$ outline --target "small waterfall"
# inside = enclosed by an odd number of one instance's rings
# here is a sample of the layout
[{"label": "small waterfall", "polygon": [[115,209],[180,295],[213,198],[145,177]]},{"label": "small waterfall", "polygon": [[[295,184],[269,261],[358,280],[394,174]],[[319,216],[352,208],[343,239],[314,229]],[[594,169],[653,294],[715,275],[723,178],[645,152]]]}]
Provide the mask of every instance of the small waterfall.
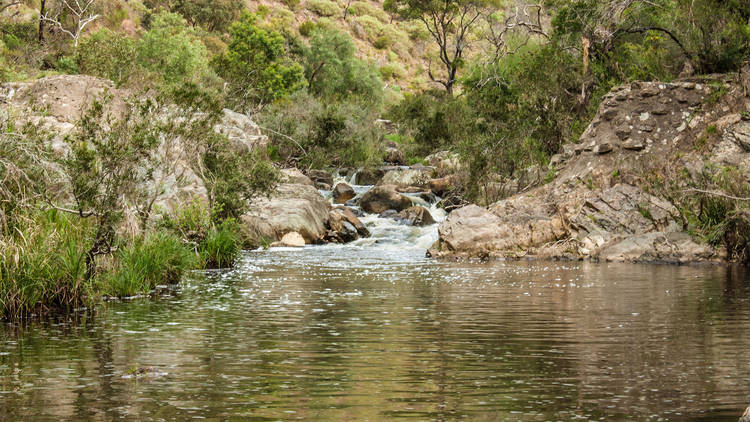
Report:
[{"label": "small waterfall", "polygon": [[[441,200],[438,196],[433,204],[415,194],[403,194],[410,198],[414,204],[426,208],[437,223],[432,225],[419,227],[404,225],[390,218],[382,218],[375,214],[364,213],[359,219],[368,227],[371,237],[359,239],[346,245],[336,245],[347,247],[382,250],[426,250],[437,241],[438,235],[437,230],[438,224],[444,220],[447,212],[435,205]],[[357,178],[355,173],[348,181],[346,177],[339,177],[334,180],[334,186],[341,182],[350,184],[359,198],[374,187],[365,185],[357,185],[350,183]],[[320,191],[329,200],[333,204],[332,191]],[[361,211],[358,205],[346,205],[354,210]]]}]

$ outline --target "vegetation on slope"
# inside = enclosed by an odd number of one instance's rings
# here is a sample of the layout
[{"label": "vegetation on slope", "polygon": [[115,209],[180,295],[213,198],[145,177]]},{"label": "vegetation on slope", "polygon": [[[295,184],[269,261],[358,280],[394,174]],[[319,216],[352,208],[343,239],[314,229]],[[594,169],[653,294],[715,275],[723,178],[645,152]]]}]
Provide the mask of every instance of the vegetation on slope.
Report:
[{"label": "vegetation on slope", "polygon": [[[92,0],[77,18],[62,0],[0,1],[0,81],[23,81],[53,74],[86,74],[110,79],[139,98],[157,98],[162,105],[171,103],[186,113],[204,113],[206,119],[158,119],[160,107],[136,102],[123,120],[105,123],[101,104],[94,104],[68,140],[72,153],[66,157],[53,157],[44,145],[44,134],[34,127],[16,128],[10,115],[4,114],[0,162],[0,218],[0,314],[21,315],[56,306],[71,306],[102,294],[126,295],[146,291],[162,281],[175,281],[186,268],[228,266],[244,241],[235,222],[254,193],[268,190],[276,182],[274,168],[265,159],[233,153],[225,137],[213,133],[213,124],[225,106],[254,116],[272,140],[267,153],[273,161],[305,167],[361,166],[382,164],[384,129],[374,122],[384,116],[398,124],[397,133],[388,133],[413,163],[438,150],[457,151],[465,167],[456,192],[474,202],[487,203],[499,198],[489,185],[516,178],[530,166],[544,166],[565,142],[574,141],[585,128],[603,96],[614,85],[638,79],[670,80],[684,74],[737,71],[750,56],[750,7],[743,1],[689,0],[548,0],[536,5],[481,0],[415,1],[284,0],[243,3],[237,0],[146,0],[140,1]],[[118,231],[126,206],[122,197],[140,197],[139,186],[153,182],[148,168],[158,139],[178,136],[195,143],[210,202],[186,209],[192,215],[162,216],[158,227],[147,224],[155,210],[143,206],[137,234],[125,237]],[[701,213],[696,219],[706,232],[723,224],[727,231],[740,226],[725,218],[715,222]],[[45,196],[52,179],[73,194],[73,201]],[[50,173],[44,163],[55,163],[62,175]]]}]

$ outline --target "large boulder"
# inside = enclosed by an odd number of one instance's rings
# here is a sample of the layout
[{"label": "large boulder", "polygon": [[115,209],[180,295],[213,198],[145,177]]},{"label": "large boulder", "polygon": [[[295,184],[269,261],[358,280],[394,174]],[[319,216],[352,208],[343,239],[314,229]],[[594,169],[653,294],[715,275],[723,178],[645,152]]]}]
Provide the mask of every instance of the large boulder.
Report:
[{"label": "large boulder", "polygon": [[405,157],[403,151],[396,147],[387,147],[385,156],[384,161],[387,163],[394,165],[403,165],[405,162]]},{"label": "large boulder", "polygon": [[401,211],[412,206],[412,201],[407,197],[397,192],[395,186],[391,185],[380,185],[374,187],[363,195],[360,201],[360,207],[366,212],[375,214],[379,214],[389,209]]},{"label": "large boulder", "polygon": [[406,209],[398,213],[395,217],[396,220],[403,224],[414,226],[425,226],[435,224],[436,222],[432,216],[426,208],[419,206],[415,206]]},{"label": "large boulder", "polygon": [[295,168],[287,168],[281,170],[281,175],[282,183],[301,184],[303,185],[314,186],[313,181],[308,177],[303,174],[299,169]]},{"label": "large boulder", "polygon": [[333,178],[332,174],[324,170],[310,170],[307,175],[313,182],[316,188],[326,190],[330,190],[333,184]]},{"label": "large boulder", "polygon": [[268,229],[264,235],[273,240],[278,240],[285,234],[292,231],[297,232],[305,239],[306,243],[317,243],[323,240],[327,232],[330,205],[313,186],[298,184],[281,184],[268,198],[256,198],[253,202],[251,210],[244,216],[243,220],[254,227],[263,226],[256,221],[261,220]]},{"label": "large boulder", "polygon": [[[743,414],[740,418],[739,422],[750,422],[750,406],[748,406]],[[750,88],[750,83],[748,85]]]},{"label": "large boulder", "polygon": [[643,234],[631,236],[619,241],[614,241],[612,245],[608,245],[599,250],[594,256],[595,259],[608,262],[647,262],[681,264],[696,262],[708,261],[716,258],[716,254],[710,246],[697,244],[686,232],[651,232]]},{"label": "large boulder", "polygon": [[358,185],[363,185],[368,186],[377,184],[380,180],[385,175],[386,171],[382,168],[362,168],[356,173],[354,183]]},{"label": "large boulder", "polygon": [[393,185],[400,188],[413,187],[426,188],[430,177],[430,169],[425,167],[420,168],[398,169],[389,171],[376,183],[379,185]]},{"label": "large boulder", "polygon": [[361,237],[368,237],[370,234],[366,227],[361,222],[351,211],[343,207],[331,209],[329,216],[329,230],[326,235],[326,242],[345,243],[353,241]]},{"label": "large boulder", "polygon": [[332,192],[333,200],[334,204],[342,204],[352,199],[356,196],[356,193],[352,187],[345,183],[341,182],[334,187]]}]

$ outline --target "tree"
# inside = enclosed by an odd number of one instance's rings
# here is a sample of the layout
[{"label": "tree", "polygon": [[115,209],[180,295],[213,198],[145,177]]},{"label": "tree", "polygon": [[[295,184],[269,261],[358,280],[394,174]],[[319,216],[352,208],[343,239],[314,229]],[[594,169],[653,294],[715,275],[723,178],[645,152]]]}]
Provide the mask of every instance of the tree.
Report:
[{"label": "tree", "polygon": [[228,83],[229,95],[240,107],[259,106],[281,98],[303,87],[305,83],[303,67],[289,58],[284,48],[285,38],[277,31],[260,27],[254,14],[247,12],[242,15],[240,20],[231,26],[230,31],[232,38],[225,54],[215,59],[214,65],[218,72]]},{"label": "tree", "polygon": [[[40,12],[40,40],[43,35],[43,23],[48,23],[70,37],[74,40],[74,46],[78,45],[80,36],[85,27],[90,23],[98,19],[100,15],[94,12],[96,5],[96,0],[59,0],[54,16],[46,9],[44,0],[42,0]],[[64,19],[60,18],[63,14],[69,16],[73,23],[73,27],[69,29],[63,25]]]},{"label": "tree", "polygon": [[406,19],[417,20],[423,23],[439,47],[439,57],[444,69],[444,76],[435,76],[430,65],[428,73],[431,80],[443,86],[449,94],[453,94],[459,69],[464,65],[465,60],[464,55],[470,43],[472,29],[479,22],[481,17],[489,15],[498,8],[499,4],[498,0],[388,0],[384,6],[387,11],[394,13]]},{"label": "tree", "polygon": [[208,53],[205,46],[187,25],[185,21],[178,13],[161,12],[153,17],[150,28],[139,41],[137,47],[138,62],[148,70],[159,74],[167,85],[178,85],[198,79],[208,68]]},{"label": "tree", "polygon": [[383,95],[382,83],[376,69],[355,56],[356,48],[350,37],[345,33],[332,29],[321,29],[314,30],[309,47],[305,52],[305,73],[309,86],[310,92],[318,96],[327,97],[337,97],[341,99],[355,97],[375,106],[380,105]]},{"label": "tree", "polygon": [[210,31],[222,31],[239,16],[240,11],[244,8],[244,2],[241,0],[176,0],[171,10],[179,13],[192,25],[200,25]]}]

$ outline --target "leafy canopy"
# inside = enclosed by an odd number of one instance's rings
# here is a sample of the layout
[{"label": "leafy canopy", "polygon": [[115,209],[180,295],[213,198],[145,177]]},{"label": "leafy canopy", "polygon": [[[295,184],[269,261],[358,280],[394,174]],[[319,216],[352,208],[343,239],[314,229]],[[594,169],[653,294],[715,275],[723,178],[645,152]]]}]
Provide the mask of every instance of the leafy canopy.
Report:
[{"label": "leafy canopy", "polygon": [[280,99],[305,86],[304,71],[303,67],[289,58],[284,48],[285,38],[277,31],[264,28],[257,24],[257,17],[247,11],[230,29],[232,39],[228,46],[226,53],[215,60],[214,64],[218,72],[229,83],[229,97],[241,107],[245,108],[252,105],[267,103]]}]

